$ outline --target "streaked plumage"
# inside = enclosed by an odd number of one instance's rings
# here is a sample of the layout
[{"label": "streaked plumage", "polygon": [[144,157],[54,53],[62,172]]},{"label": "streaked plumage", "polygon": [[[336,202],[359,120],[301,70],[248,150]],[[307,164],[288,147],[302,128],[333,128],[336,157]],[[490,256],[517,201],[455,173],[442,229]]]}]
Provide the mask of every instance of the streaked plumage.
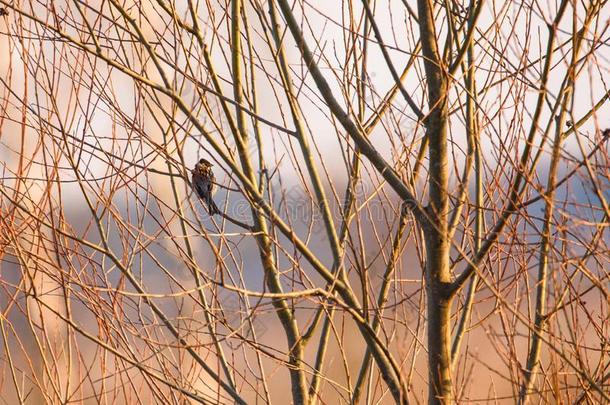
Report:
[{"label": "streaked plumage", "polygon": [[205,159],[200,159],[191,172],[192,174],[192,185],[198,195],[204,203],[210,215],[214,215],[220,212],[213,199],[212,198],[216,188],[215,177],[211,168],[212,164]]}]

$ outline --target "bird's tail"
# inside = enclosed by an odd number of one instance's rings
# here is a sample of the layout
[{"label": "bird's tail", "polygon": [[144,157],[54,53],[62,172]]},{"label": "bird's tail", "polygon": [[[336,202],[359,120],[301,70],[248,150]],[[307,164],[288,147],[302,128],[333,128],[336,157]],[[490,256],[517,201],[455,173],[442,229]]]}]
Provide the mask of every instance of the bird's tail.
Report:
[{"label": "bird's tail", "polygon": [[212,215],[220,214],[220,210],[219,209],[212,198],[210,197],[207,202],[208,204],[208,209],[209,215],[214,216]]}]

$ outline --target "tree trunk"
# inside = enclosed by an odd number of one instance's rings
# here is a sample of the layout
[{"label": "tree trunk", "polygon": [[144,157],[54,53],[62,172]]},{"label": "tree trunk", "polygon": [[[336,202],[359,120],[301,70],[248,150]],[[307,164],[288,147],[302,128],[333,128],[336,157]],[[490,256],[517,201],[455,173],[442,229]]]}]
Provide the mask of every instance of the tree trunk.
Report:
[{"label": "tree trunk", "polygon": [[428,340],[429,388],[429,404],[452,404],[451,352],[451,305],[452,299],[448,291],[449,263],[448,241],[440,235],[438,231],[428,229],[426,233],[427,249],[426,288],[427,292]]},{"label": "tree trunk", "polygon": [[427,257],[425,272],[427,291],[429,374],[429,396],[428,400],[430,404],[448,404],[452,402],[450,313],[451,307],[449,256],[450,246],[448,227],[448,176],[447,133],[448,111],[447,97],[449,85],[449,75],[445,63],[441,57],[436,40],[434,6],[432,0],[418,0],[418,9],[420,33],[426,78],[429,112],[424,120],[429,147],[429,204],[426,208],[427,218],[423,227],[425,233]]}]

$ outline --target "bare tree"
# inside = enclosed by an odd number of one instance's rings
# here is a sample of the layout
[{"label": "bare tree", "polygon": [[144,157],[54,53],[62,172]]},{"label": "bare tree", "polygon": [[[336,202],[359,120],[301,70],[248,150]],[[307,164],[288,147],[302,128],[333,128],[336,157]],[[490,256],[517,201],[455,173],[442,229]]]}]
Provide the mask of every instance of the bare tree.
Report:
[{"label": "bare tree", "polygon": [[[314,2],[262,1],[34,2],[0,0],[0,154],[3,160],[0,190],[2,397],[20,403],[354,403],[430,403],[507,402],[610,403],[609,286],[610,161],[608,151],[610,9],[605,2],[377,1]],[[190,171],[201,158],[213,163],[216,213],[193,190]]]}]

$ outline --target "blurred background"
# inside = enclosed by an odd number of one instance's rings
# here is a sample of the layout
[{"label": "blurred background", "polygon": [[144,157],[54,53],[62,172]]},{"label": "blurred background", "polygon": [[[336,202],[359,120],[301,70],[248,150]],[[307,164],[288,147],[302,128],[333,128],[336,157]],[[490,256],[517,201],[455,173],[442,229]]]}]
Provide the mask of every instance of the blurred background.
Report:
[{"label": "blurred background", "polygon": [[[0,398],[4,403],[294,403],[291,353],[303,345],[298,367],[310,388],[311,403],[395,403],[379,365],[366,349],[385,348],[395,363],[411,403],[425,402],[428,396],[425,232],[381,173],[362,152],[324,96],[286,23],[286,14],[269,1],[127,2],[110,1],[0,2],[0,166]],[[609,394],[609,225],[610,173],[608,146],[609,8],[606,3],[441,1],[434,5],[437,41],[444,60],[455,62],[448,97],[449,216],[454,224],[450,256],[451,276],[460,277],[506,213],[506,224],[470,279],[453,300],[451,323],[454,346],[453,389],[456,403],[517,402],[537,328],[537,304],[545,315],[541,350],[530,399],[534,403],[601,403]],[[423,207],[428,203],[430,182],[425,124],[429,97],[421,47],[417,1],[366,1],[375,18],[367,17],[362,1],[294,3],[293,13],[332,96]],[[223,214],[211,217],[191,187],[191,170],[201,157],[212,161],[219,189],[213,197]],[[359,309],[331,290],[324,274],[341,274]],[[509,209],[510,191],[520,175],[518,206]],[[375,331],[376,345],[365,339],[362,324]],[[548,265],[548,277],[539,279],[540,263]],[[298,344],[291,344],[290,327],[298,330]]]}]

